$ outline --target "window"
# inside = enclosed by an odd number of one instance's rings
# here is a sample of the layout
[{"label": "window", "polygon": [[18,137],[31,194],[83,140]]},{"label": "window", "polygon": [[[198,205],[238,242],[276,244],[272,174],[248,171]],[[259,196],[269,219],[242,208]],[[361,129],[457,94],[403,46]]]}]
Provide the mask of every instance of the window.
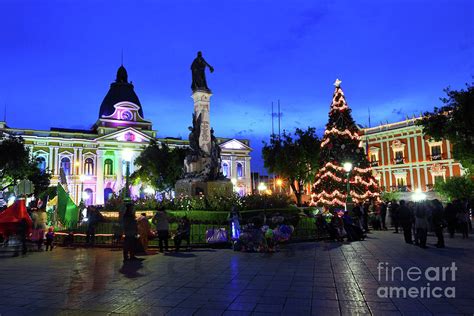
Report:
[{"label": "window", "polygon": [[94,162],[92,158],[88,158],[85,160],[84,167],[84,174],[90,176],[94,174]]},{"label": "window", "polygon": [[441,146],[439,145],[434,145],[436,146],[431,146],[431,154],[432,160],[440,160],[442,158],[441,155]]},{"label": "window", "polygon": [[222,165],[222,170],[223,174],[225,177],[229,177],[230,176],[229,171],[229,167],[228,163],[224,162]]},{"label": "window", "polygon": [[239,178],[243,177],[243,167],[241,163],[237,163],[237,175]]},{"label": "window", "polygon": [[92,189],[88,188],[84,190],[84,194],[83,196],[85,205],[88,206],[93,204],[93,193]]},{"label": "window", "polygon": [[399,177],[401,178],[397,178],[396,180],[397,182],[397,186],[400,187],[404,187],[406,185],[405,180],[406,179]]},{"label": "window", "polygon": [[70,175],[71,173],[71,162],[69,158],[67,157],[63,157],[60,162],[60,169],[62,169],[65,175]]},{"label": "window", "polygon": [[113,163],[112,159],[106,159],[104,162],[104,174],[107,175],[113,175]]},{"label": "window", "polygon": [[403,164],[404,162],[403,151],[399,150],[395,151],[395,160],[394,158],[395,164]]},{"label": "window", "polygon": [[377,155],[375,154],[371,154],[370,159],[371,162],[376,162],[377,160]]},{"label": "window", "polygon": [[104,191],[104,202],[107,202],[113,195],[113,190],[110,188],[105,188]]},{"label": "window", "polygon": [[39,168],[41,172],[45,172],[46,170],[46,161],[45,157],[41,156],[38,156],[36,159],[37,163],[37,167]]}]

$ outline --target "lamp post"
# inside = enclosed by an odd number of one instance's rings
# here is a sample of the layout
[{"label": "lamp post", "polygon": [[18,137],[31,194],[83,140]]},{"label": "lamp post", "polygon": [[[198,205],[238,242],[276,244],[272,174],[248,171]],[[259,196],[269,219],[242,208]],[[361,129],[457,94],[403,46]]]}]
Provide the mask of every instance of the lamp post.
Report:
[{"label": "lamp post", "polygon": [[80,193],[80,202],[83,203],[84,199],[83,200],[84,192],[84,181],[86,180],[86,176],[84,175],[80,175],[81,188]]},{"label": "lamp post", "polygon": [[130,167],[130,163],[132,158],[133,152],[129,149],[125,149],[124,151],[123,149],[122,156],[123,159],[126,163],[126,172],[125,195],[125,199],[130,199],[129,185]]},{"label": "lamp post", "polygon": [[344,170],[346,171],[347,181],[347,188],[346,186],[347,193],[346,197],[345,210],[348,211],[348,204],[352,202],[351,196],[350,193],[350,173],[353,167],[352,163],[350,162],[345,162],[343,165]]}]

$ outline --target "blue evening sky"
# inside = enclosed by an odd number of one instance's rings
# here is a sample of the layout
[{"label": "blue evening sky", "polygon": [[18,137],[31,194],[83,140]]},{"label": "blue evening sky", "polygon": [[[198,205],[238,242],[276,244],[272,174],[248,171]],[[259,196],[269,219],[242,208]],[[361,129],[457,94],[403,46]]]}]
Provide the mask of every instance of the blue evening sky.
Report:
[{"label": "blue evening sky", "polygon": [[271,102],[280,99],[282,112],[282,129],[312,126],[323,132],[336,78],[342,79],[342,85],[357,124],[367,125],[369,107],[373,125],[383,121],[395,121],[438,105],[444,87],[462,88],[474,75],[474,0],[342,1],[151,1],[84,0],[42,1],[0,0],[0,105],[6,104],[8,126],[47,129],[52,127],[88,128],[97,120],[100,105],[119,66],[123,49],[125,66],[143,106],[146,119],[151,120],[160,137],[173,136],[186,137],[193,107],[190,88],[191,80],[190,65],[198,50],[202,50],[205,58],[216,70],[208,76],[208,83],[214,94],[211,101],[211,123],[218,136],[248,138],[255,150],[253,156],[253,170],[261,170],[263,164],[260,157],[262,140],[267,140],[271,130]]}]

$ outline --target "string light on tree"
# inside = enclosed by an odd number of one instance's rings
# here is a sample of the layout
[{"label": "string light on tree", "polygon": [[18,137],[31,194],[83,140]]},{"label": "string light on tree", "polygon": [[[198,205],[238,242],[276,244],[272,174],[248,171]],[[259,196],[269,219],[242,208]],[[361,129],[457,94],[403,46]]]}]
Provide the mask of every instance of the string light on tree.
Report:
[{"label": "string light on tree", "polygon": [[[321,168],[316,176],[312,195],[314,204],[321,206],[325,206],[331,209],[339,208],[346,205],[346,196],[348,201],[352,200],[358,202],[368,199],[379,197],[379,188],[372,174],[372,170],[362,147],[358,129],[351,115],[351,110],[348,105],[341,87],[341,80],[337,79],[334,84],[335,88],[333,95],[329,113],[329,118],[321,144]],[[351,172],[347,172],[344,167],[344,162],[352,162]]]}]

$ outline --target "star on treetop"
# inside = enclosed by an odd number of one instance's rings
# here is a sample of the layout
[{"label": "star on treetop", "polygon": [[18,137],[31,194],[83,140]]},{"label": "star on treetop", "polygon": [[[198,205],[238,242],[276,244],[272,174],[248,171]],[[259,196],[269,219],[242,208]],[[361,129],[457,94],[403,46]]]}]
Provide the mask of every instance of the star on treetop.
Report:
[{"label": "star on treetop", "polygon": [[342,81],[338,79],[336,79],[335,83],[334,81],[334,86],[337,88],[339,88],[341,83],[342,83]]}]

